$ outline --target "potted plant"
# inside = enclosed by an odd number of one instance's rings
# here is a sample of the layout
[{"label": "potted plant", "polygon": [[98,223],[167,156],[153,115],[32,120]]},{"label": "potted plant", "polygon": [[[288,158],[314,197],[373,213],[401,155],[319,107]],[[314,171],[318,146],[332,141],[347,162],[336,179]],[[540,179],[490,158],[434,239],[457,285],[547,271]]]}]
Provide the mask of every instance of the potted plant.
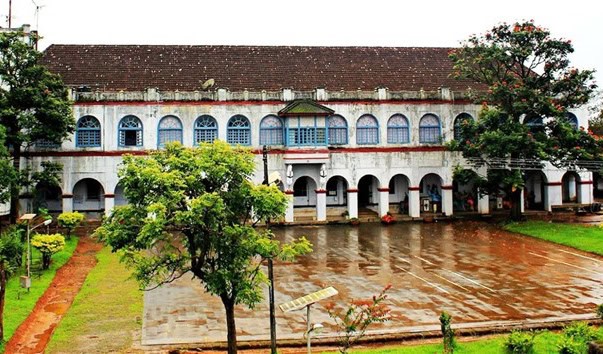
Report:
[{"label": "potted plant", "polygon": [[360,224],[360,220],[358,218],[354,217],[352,218],[350,218],[349,221],[351,225],[356,226]]}]

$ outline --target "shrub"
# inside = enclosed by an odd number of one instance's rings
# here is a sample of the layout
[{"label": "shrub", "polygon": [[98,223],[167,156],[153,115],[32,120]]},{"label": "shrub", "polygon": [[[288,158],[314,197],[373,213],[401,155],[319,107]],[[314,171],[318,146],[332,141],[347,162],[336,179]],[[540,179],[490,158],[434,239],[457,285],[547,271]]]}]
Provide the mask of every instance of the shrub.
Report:
[{"label": "shrub", "polygon": [[53,254],[58,252],[64,248],[65,244],[65,237],[59,234],[41,235],[39,234],[34,236],[31,240],[31,245],[40,251],[42,255],[42,269],[48,269],[50,265],[51,257]]},{"label": "shrub", "polygon": [[569,325],[564,328],[562,337],[560,341],[557,345],[560,354],[582,354],[587,352],[587,343],[597,338],[598,336],[597,331],[586,323],[582,322],[577,322]]},{"label": "shrub", "polygon": [[439,318],[441,324],[441,328],[443,339],[444,353],[453,353],[456,346],[455,335],[454,331],[451,327],[452,318],[447,312],[443,311]]},{"label": "shrub", "polygon": [[505,341],[504,345],[508,353],[529,354],[534,353],[534,340],[537,333],[531,332],[526,332],[514,330],[510,334]]},{"label": "shrub", "polygon": [[603,303],[599,305],[598,306],[596,312],[598,318],[602,320],[603,320]]},{"label": "shrub", "polygon": [[372,297],[372,299],[360,300],[353,300],[344,311],[336,311],[332,302],[326,306],[329,315],[335,322],[338,328],[338,339],[340,347],[339,349],[340,353],[346,353],[358,340],[364,336],[367,329],[372,323],[381,323],[390,320],[390,309],[382,302],[387,299],[386,292],[392,287],[388,284],[379,294]]},{"label": "shrub", "polygon": [[70,239],[72,231],[81,224],[84,219],[84,215],[76,211],[77,212],[66,212],[59,215],[57,219],[59,225],[67,229],[68,230],[67,235],[67,239]]}]

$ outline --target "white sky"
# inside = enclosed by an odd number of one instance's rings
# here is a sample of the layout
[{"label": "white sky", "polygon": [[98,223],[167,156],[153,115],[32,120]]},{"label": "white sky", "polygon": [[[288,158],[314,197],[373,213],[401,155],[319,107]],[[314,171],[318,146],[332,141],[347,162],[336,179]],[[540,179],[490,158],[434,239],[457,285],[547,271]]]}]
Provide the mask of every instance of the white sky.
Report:
[{"label": "white sky", "polygon": [[[40,50],[51,44],[236,44],[269,45],[338,45],[361,46],[454,46],[473,33],[483,33],[498,23],[534,19],[536,24],[550,29],[553,36],[571,39],[576,52],[571,56],[572,65],[582,69],[589,68],[596,69],[599,86],[603,86],[603,6],[592,0],[505,0],[501,1],[475,0],[366,0],[362,1],[324,0],[163,0],[13,0],[13,27],[26,23],[36,28],[35,3],[41,6],[38,19],[40,33],[43,37]],[[0,26],[6,27],[9,0],[0,0]]]}]

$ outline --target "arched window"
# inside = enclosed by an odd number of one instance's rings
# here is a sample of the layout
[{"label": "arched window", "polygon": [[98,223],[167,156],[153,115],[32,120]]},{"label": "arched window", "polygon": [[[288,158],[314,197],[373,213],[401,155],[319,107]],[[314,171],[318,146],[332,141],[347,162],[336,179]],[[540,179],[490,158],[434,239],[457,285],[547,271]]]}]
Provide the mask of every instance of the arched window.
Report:
[{"label": "arched window", "polygon": [[344,117],[337,115],[328,117],[328,143],[331,145],[343,145],[348,143],[348,133],[347,122]]},{"label": "arched window", "polygon": [[76,130],[76,147],[101,147],[101,129],[100,122],[95,117],[91,116],[84,116],[78,120]]},{"label": "arched window", "polygon": [[535,133],[542,132],[544,131],[544,127],[543,118],[539,116],[535,115],[528,115],[530,116],[526,116],[524,120],[524,124],[529,128],[530,132],[534,134]]},{"label": "arched window", "polygon": [[437,144],[441,142],[441,130],[440,121],[438,117],[432,114],[425,114],[421,119],[419,123],[419,142],[427,144]]},{"label": "arched window", "polygon": [[135,116],[129,116],[122,118],[119,124],[119,146],[143,146],[143,127],[140,119]]},{"label": "arched window", "polygon": [[218,128],[217,121],[212,116],[208,115],[202,115],[195,120],[194,133],[194,145],[196,146],[203,142],[212,143],[217,139],[218,133]]},{"label": "arched window", "polygon": [[578,124],[579,126],[578,119],[575,114],[568,112],[566,114],[566,119],[569,124],[574,130],[578,130]]},{"label": "arched window", "polygon": [[362,115],[358,120],[356,124],[356,130],[357,144],[368,145],[374,145],[379,143],[379,128],[378,123],[376,118],[371,115]]},{"label": "arched window", "polygon": [[165,144],[172,142],[178,142],[182,143],[182,134],[183,134],[181,121],[177,117],[173,116],[164,116],[160,121],[158,127],[158,147],[160,148],[165,146]]},{"label": "arched window", "polygon": [[260,127],[260,145],[284,145],[284,131],[283,124],[282,120],[278,117],[274,115],[268,115],[261,120]]},{"label": "arched window", "polygon": [[245,116],[241,115],[235,115],[229,120],[227,128],[227,142],[231,144],[251,145],[251,135],[250,122]]},{"label": "arched window", "polygon": [[404,115],[400,114],[395,114],[388,120],[387,127],[387,142],[390,144],[401,144],[410,142],[409,126],[408,119]]},{"label": "arched window", "polygon": [[459,141],[462,137],[462,127],[464,122],[468,122],[473,121],[473,117],[470,115],[466,113],[461,113],[455,118],[454,125],[454,140]]}]

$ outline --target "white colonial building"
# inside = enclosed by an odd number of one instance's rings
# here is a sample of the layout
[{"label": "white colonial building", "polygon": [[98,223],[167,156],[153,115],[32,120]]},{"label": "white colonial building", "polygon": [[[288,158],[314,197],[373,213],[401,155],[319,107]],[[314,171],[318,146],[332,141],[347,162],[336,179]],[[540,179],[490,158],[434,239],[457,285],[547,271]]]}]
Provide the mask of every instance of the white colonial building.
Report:
[{"label": "white colonial building", "polygon": [[[254,180],[259,183],[263,180],[262,147],[267,145],[269,172],[279,172],[283,189],[292,196],[286,217],[288,222],[308,216],[317,221],[354,217],[360,212],[373,212],[381,216],[390,211],[416,217],[427,211],[451,215],[460,211],[487,214],[504,206],[500,198],[486,196],[478,199],[474,188],[453,181],[453,166],[465,164],[459,154],[448,151],[444,144],[455,138],[455,129],[463,119],[477,119],[480,108],[467,99],[468,90],[480,90],[475,83],[450,79],[451,65],[445,48],[290,47],[220,46],[113,46],[53,45],[45,51],[44,64],[60,75],[71,89],[77,126],[75,135],[60,146],[39,145],[28,153],[24,163],[36,168],[45,160],[59,161],[64,167],[61,188],[37,186],[35,192],[23,195],[23,208],[47,207],[54,212],[77,210],[91,214],[109,212],[114,206],[126,203],[117,173],[124,154],[145,154],[171,141],[178,141],[188,147],[218,139],[252,148],[257,155],[258,168]],[[526,171],[526,207],[548,211],[565,202],[588,204],[594,199],[591,172],[564,171],[549,167],[538,171]],[[587,115],[578,111],[569,116],[576,127],[587,125]],[[542,124],[537,118],[525,124]]]}]

